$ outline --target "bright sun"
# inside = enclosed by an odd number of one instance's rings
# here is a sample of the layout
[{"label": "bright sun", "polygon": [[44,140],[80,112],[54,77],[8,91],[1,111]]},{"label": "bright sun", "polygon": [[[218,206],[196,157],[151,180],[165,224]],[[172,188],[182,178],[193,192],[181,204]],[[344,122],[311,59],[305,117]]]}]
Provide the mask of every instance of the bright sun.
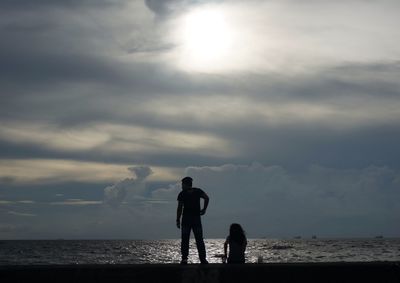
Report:
[{"label": "bright sun", "polygon": [[225,63],[229,60],[232,53],[233,45],[233,29],[229,24],[222,10],[205,8],[195,10],[191,11],[182,18],[179,24],[177,39],[179,48],[180,65],[185,69],[199,71],[212,71],[220,69],[224,67]]}]

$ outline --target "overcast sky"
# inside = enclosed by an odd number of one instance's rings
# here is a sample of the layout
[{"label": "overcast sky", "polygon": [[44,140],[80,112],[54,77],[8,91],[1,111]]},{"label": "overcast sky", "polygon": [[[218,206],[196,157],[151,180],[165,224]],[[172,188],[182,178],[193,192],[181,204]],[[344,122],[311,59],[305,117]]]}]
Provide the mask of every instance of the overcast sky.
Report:
[{"label": "overcast sky", "polygon": [[271,0],[267,1],[245,0],[135,0],[1,0],[0,8],[0,239],[59,238],[180,238],[180,232],[175,226],[176,205],[182,176],[191,175],[194,179],[194,185],[203,189],[211,197],[209,208],[203,220],[205,238],[225,237],[232,222],[240,222],[250,237],[291,237],[296,236],[347,237],[400,236],[400,28],[400,3],[396,0],[366,1]]}]

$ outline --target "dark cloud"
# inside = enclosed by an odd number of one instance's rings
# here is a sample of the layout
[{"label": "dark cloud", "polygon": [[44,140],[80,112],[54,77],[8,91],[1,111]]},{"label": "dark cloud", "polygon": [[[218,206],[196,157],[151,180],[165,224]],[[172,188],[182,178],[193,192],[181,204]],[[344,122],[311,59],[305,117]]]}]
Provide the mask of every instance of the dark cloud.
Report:
[{"label": "dark cloud", "polygon": [[0,185],[1,183],[5,184],[9,184],[12,183],[16,181],[16,178],[12,176],[3,176],[5,177],[0,177]]},{"label": "dark cloud", "polygon": [[[240,154],[239,156],[223,157],[198,154],[190,151],[138,152],[133,155],[122,152],[107,152],[101,147],[84,150],[62,150],[22,141],[17,144],[3,139],[0,145],[3,158],[29,158],[34,157],[75,159],[108,162],[139,163],[178,166],[217,164],[232,162],[250,162],[258,160],[266,164],[282,164],[286,166],[315,163],[329,166],[352,167],[367,166],[371,164],[399,166],[397,157],[400,132],[396,119],[388,117],[391,105],[397,105],[398,83],[394,78],[399,74],[398,63],[362,65],[354,64],[321,70],[317,73],[298,76],[294,79],[264,75],[236,77],[231,78],[224,76],[218,77],[209,75],[191,76],[162,70],[150,65],[133,66],[130,72],[120,71],[121,65],[109,63],[90,66],[100,75],[87,92],[85,85],[67,86],[62,90],[59,84],[35,93],[29,88],[22,94],[3,96],[2,112],[3,120],[51,121],[57,131],[66,131],[103,122],[126,126],[138,126],[155,130],[176,130],[192,133],[203,133],[215,135],[229,141]],[[272,110],[289,103],[311,106],[329,107],[333,112],[332,118],[298,119],[285,112],[272,123],[263,113],[245,112],[245,118],[236,120],[234,111],[230,112],[231,117],[224,118],[223,106],[213,109],[211,104],[203,108],[191,104],[200,92],[203,100],[213,101],[215,94],[222,96],[226,102],[243,96],[252,103],[269,105]],[[180,113],[177,106],[175,115],[166,117],[160,108],[141,109],[134,106],[143,103],[156,104],[159,99],[166,108],[172,106],[178,102],[191,108],[195,112]],[[195,116],[212,110],[207,123]],[[123,79],[116,73],[131,75],[131,81]],[[352,122],[353,116],[365,115]],[[101,66],[106,66],[109,71],[101,71]],[[64,80],[76,80],[65,75]],[[89,80],[82,75],[82,81]],[[111,138],[110,143],[118,140]],[[70,72],[74,77],[73,67]],[[77,68],[83,72],[84,68]]]},{"label": "dark cloud", "polygon": [[90,6],[96,7],[103,6],[116,5],[121,1],[109,0],[67,0],[69,1],[61,0],[38,0],[33,2],[28,0],[2,0],[0,3],[0,9],[4,11],[11,10],[21,10],[36,9],[54,7],[68,8],[72,8]]},{"label": "dark cloud", "polygon": [[156,14],[160,16],[166,16],[171,13],[177,11],[181,10],[186,9],[191,6],[200,4],[205,3],[221,2],[221,0],[207,0],[209,1],[201,0],[145,0],[145,3],[148,8]]},{"label": "dark cloud", "polygon": [[371,164],[383,166],[388,165],[396,168],[400,167],[399,161],[397,157],[400,153],[397,145],[400,141],[400,130],[397,124],[391,125],[379,125],[351,131],[336,131],[316,125],[306,128],[302,125],[286,127],[276,129],[259,126],[245,129],[241,127],[251,127],[247,125],[238,125],[234,128],[226,129],[220,134],[235,145],[239,152],[240,156],[221,157],[189,152],[161,152],[157,153],[147,152],[139,152],[134,154],[107,152],[101,149],[95,149],[84,151],[63,151],[30,145],[19,145],[5,144],[1,145],[2,158],[15,158],[19,159],[28,158],[73,159],[74,160],[119,163],[151,164],[159,166],[165,166],[184,167],[193,164],[201,165],[218,164],[233,162],[250,162],[257,160],[266,164],[281,164],[289,167],[300,168],[308,164],[320,164],[342,168],[355,167],[359,168]]},{"label": "dark cloud", "polygon": [[78,54],[29,54],[13,53],[15,54],[7,54],[1,59],[4,63],[0,71],[2,76],[2,80],[10,82],[18,79],[18,83],[28,83],[28,85],[33,83],[42,84],[65,83],[72,82],[76,83],[83,82],[111,82],[115,82],[119,81],[116,72],[113,70],[112,65],[108,64],[104,59],[92,57],[88,55],[83,56]]},{"label": "dark cloud", "polygon": [[145,0],[146,6],[155,13],[158,14],[164,14],[168,12],[170,8],[169,8],[171,4],[179,2],[184,2],[181,0],[166,0],[162,1],[158,0]]}]

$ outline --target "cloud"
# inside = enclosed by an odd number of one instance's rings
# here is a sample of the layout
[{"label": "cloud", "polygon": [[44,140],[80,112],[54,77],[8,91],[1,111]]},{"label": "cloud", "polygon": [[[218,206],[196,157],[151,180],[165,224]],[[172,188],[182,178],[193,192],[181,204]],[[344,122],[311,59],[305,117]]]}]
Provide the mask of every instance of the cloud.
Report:
[{"label": "cloud", "polygon": [[[319,229],[329,235],[342,233],[365,234],[380,230],[392,233],[398,206],[390,201],[398,196],[392,185],[398,183],[400,130],[399,93],[398,11],[399,2],[386,0],[377,2],[357,0],[343,2],[325,1],[196,1],[183,0],[113,1],[63,1],[59,0],[13,1],[0,1],[0,33],[2,40],[0,48],[0,82],[2,86],[0,98],[0,183],[5,192],[0,205],[11,206],[14,212],[26,204],[15,201],[35,194],[34,212],[43,222],[40,229],[47,230],[45,218],[56,228],[59,219],[76,220],[76,226],[99,222],[98,207],[85,202],[96,202],[104,196],[104,228],[101,233],[124,235],[124,216],[139,216],[135,223],[144,230],[140,235],[150,237],[149,221],[156,221],[170,237],[176,232],[164,223],[173,218],[179,185],[174,183],[188,166],[193,165],[188,170],[212,196],[207,224],[214,235],[221,235],[234,210],[239,221],[250,219],[249,231],[255,234],[258,226],[260,233],[288,234]],[[188,70],[176,63],[183,59],[179,49],[184,40],[178,27],[187,12],[205,7],[222,10],[238,41],[224,64],[210,64],[221,69]],[[143,168],[129,169],[134,176],[125,179],[127,164],[149,164]],[[69,200],[51,206],[47,205],[60,199],[52,199],[57,190]],[[3,217],[18,221],[25,219],[4,213]],[[98,195],[81,188],[99,188]],[[237,165],[251,164],[255,159],[265,165]],[[133,226],[128,235],[139,235]],[[85,221],[80,219],[84,212],[90,214]],[[50,210],[58,216],[46,216]],[[104,183],[110,184],[103,193]]]},{"label": "cloud", "polygon": [[114,180],[120,176],[122,176],[126,166],[117,165],[75,161],[71,160],[31,159],[17,159],[13,160],[5,159],[1,159],[0,162],[1,173],[7,176],[11,176],[15,179],[14,184],[28,184],[43,183],[61,183],[70,180],[86,182],[101,182]]},{"label": "cloud", "polygon": [[152,174],[151,168],[147,166],[137,166],[135,167],[129,167],[128,170],[135,175],[135,178],[126,178],[104,189],[104,203],[114,208],[118,208],[124,201],[134,201],[138,199],[142,199],[144,197],[145,189],[145,181],[148,176]]},{"label": "cloud", "polygon": [[11,176],[3,176],[1,177],[0,178],[0,183],[6,184],[10,184],[16,181],[16,178],[15,178]]},{"label": "cloud", "polygon": [[11,10],[26,9],[27,7],[32,8],[38,8],[36,7],[45,8],[52,7],[73,8],[89,6],[106,6],[119,3],[118,1],[108,0],[100,0],[96,1],[88,0],[72,0],[68,1],[58,0],[38,0],[33,3],[28,0],[20,0],[16,1],[10,0],[4,0],[0,2],[0,7],[5,10]]},{"label": "cloud", "polygon": [[104,203],[101,201],[86,200],[80,199],[66,199],[68,200],[57,202],[52,202],[49,204],[54,205],[70,205],[74,206],[91,205],[100,205]]},{"label": "cloud", "polygon": [[[321,237],[371,237],[376,235],[395,236],[399,234],[398,225],[400,210],[398,202],[400,195],[400,173],[398,169],[382,166],[372,166],[350,169],[331,168],[318,165],[307,166],[300,170],[292,170],[279,165],[273,166],[254,163],[249,165],[229,164],[218,166],[189,166],[181,176],[188,175],[194,177],[194,186],[202,188],[210,197],[210,204],[203,221],[206,238],[224,237],[231,222],[237,222],[242,224],[250,237],[289,237],[300,235],[306,237],[315,234]],[[32,237],[51,237],[110,238],[175,238],[180,236],[174,224],[177,202],[176,197],[181,190],[179,181],[160,184],[148,180],[152,170],[147,165],[128,169],[133,176],[119,181],[103,190],[103,202],[90,195],[79,198],[71,198],[61,201],[53,198],[50,202],[37,201],[30,204],[28,213],[26,204],[7,201],[2,203],[6,213],[1,214],[3,224],[23,224],[30,228]],[[7,211],[38,215],[29,223],[25,223],[23,217],[7,213]],[[13,235],[18,238],[26,237],[16,230]],[[70,225],[59,226],[60,218]],[[76,189],[75,196],[80,195]]]},{"label": "cloud", "polygon": [[[126,174],[126,164],[109,164],[102,162],[83,162],[71,160],[51,159],[0,159],[0,177],[4,176],[6,179],[13,178],[13,182],[4,184],[24,185],[45,184],[61,184],[67,182],[98,183],[109,183],[124,177]],[[163,167],[153,166],[154,172],[151,177],[151,181],[172,180],[176,179],[178,169]],[[129,169],[140,180],[148,177],[148,173],[145,168],[136,167]]]},{"label": "cloud", "polygon": [[36,202],[32,200],[19,200],[21,201],[17,201],[17,203],[24,204],[35,204]]},{"label": "cloud", "polygon": [[[397,20],[392,14],[397,3],[385,0],[382,4],[353,1],[349,3],[362,9],[346,9],[346,13],[335,13],[331,11],[343,11],[344,4],[309,1],[299,3],[292,1],[217,1],[209,5],[223,6],[236,23],[245,27],[244,34],[256,33],[258,40],[242,40],[246,50],[275,44],[279,47],[277,52],[251,53],[257,64],[272,64],[269,55],[290,64],[297,58],[306,62],[298,65],[302,71],[292,73],[288,68],[269,70],[251,67],[234,73],[219,74],[189,73],[178,69],[162,56],[167,52],[156,47],[167,45],[173,50],[175,45],[165,41],[164,35],[170,33],[168,19],[155,19],[148,7],[161,14],[174,6],[196,7],[210,1],[140,1],[118,4],[112,1],[101,2],[98,7],[94,2],[64,4],[60,1],[40,1],[42,8],[48,4],[53,8],[21,11],[22,5],[8,0],[5,6],[17,5],[13,13],[25,15],[23,23],[8,9],[0,22],[4,44],[0,47],[4,56],[0,68],[3,90],[0,100],[0,115],[3,122],[0,128],[0,152],[3,159],[43,159],[72,160],[124,164],[149,164],[155,166],[183,168],[191,164],[202,165],[231,163],[247,163],[257,159],[266,164],[305,166],[316,163],[328,166],[363,167],[373,164],[399,166],[399,160],[395,158],[399,139],[398,113],[399,67],[397,52],[391,49],[397,30],[393,29]],[[321,65],[319,60],[309,60],[303,49],[311,44],[312,56],[319,52],[329,55],[330,60]],[[358,60],[359,50],[369,54],[365,60]],[[360,13],[360,22],[354,20],[353,11]],[[342,40],[341,35],[362,40]],[[345,160],[338,157],[344,152],[350,157]],[[279,52],[296,52],[293,57]],[[57,49],[47,42],[59,42]],[[266,34],[259,45],[259,34]],[[310,62],[319,66],[307,67]],[[343,22],[334,15],[344,17]],[[34,30],[24,29],[34,26]]]},{"label": "cloud", "polygon": [[[155,166],[182,168],[191,164],[202,165],[230,163],[246,163],[256,159],[265,164],[276,164],[302,166],[314,163],[336,167],[364,167],[372,164],[394,166],[400,166],[395,154],[400,137],[398,124],[399,116],[398,84],[399,62],[382,62],[367,64],[343,64],[293,78],[283,75],[279,78],[269,75],[241,76],[233,77],[231,82],[224,76],[217,78],[209,76],[192,80],[186,76],[178,76],[178,86],[169,74],[159,75],[160,89],[166,89],[162,96],[150,86],[147,99],[135,92],[130,96],[121,95],[116,98],[113,94],[100,92],[95,101],[84,95],[78,106],[73,102],[76,98],[66,93],[55,99],[49,99],[50,94],[37,98],[36,94],[11,97],[3,104],[1,113],[6,116],[0,128],[0,151],[3,158],[12,159],[31,158],[73,160],[100,162],[105,160],[119,164],[149,164]],[[25,109],[25,96],[34,99],[29,110]],[[169,89],[178,89],[177,94],[171,94]],[[190,81],[186,87],[181,86],[184,81]],[[344,152],[349,158],[341,158]],[[201,85],[206,89],[200,92]],[[143,88],[148,89],[145,82]]]},{"label": "cloud", "polygon": [[175,12],[184,10],[191,6],[200,5],[198,4],[214,2],[217,0],[207,0],[209,1],[203,0],[145,0],[145,3],[147,7],[157,15],[160,16],[167,16],[170,14]]},{"label": "cloud", "polygon": [[14,201],[4,200],[0,200],[0,205],[5,205],[14,204],[15,202]]},{"label": "cloud", "polygon": [[[231,48],[207,64],[197,59],[202,53],[191,50],[187,52],[181,48],[187,41],[187,35],[181,30],[186,28],[184,23],[178,18],[171,40],[175,42],[176,48],[171,53],[172,58],[171,63],[186,71],[195,72],[227,73],[248,71],[257,73],[262,72],[287,73],[298,74],[322,66],[327,66],[344,62],[361,62],[394,60],[398,59],[398,53],[394,46],[394,36],[398,36],[398,31],[392,28],[398,21],[393,12],[400,6],[394,1],[372,2],[359,1],[339,2],[317,1],[284,1],[215,1],[207,1],[205,5],[192,8],[201,11],[207,9],[222,13],[232,35]],[[378,25],[387,28],[377,30]],[[189,11],[184,11],[184,16]]]},{"label": "cloud", "polygon": [[173,3],[179,2],[183,2],[184,1],[168,0],[161,1],[159,0],[145,0],[146,6],[155,13],[161,15],[167,13],[169,9],[169,6]]},{"label": "cloud", "polygon": [[[1,223],[0,226],[0,232],[5,234],[6,235],[8,234],[13,235],[13,233],[20,233],[27,232],[27,230],[26,226],[22,225],[5,224]],[[9,239],[13,239],[15,238],[11,238]]]},{"label": "cloud", "polygon": [[[238,165],[230,164],[212,167],[190,167],[186,169],[186,174],[194,178],[194,185],[202,188],[210,197],[210,205],[204,221],[212,231],[207,232],[213,235],[221,233],[232,222],[241,222],[247,229],[251,235],[286,236],[301,234],[308,235],[315,233],[325,236],[343,236],[372,235],[382,233],[394,235],[399,232],[395,224],[400,214],[400,207],[395,201],[400,195],[398,188],[400,177],[400,173],[387,167],[376,167],[372,166],[361,169],[351,169],[345,170],[329,168],[314,165],[307,168],[302,172],[291,172],[280,166],[264,166],[258,163],[254,163],[250,165]],[[162,197],[167,200],[174,201],[179,190],[177,186],[172,185],[168,188],[153,191],[153,196],[158,198]]]},{"label": "cloud", "polygon": [[26,217],[33,217],[37,216],[36,214],[26,213],[17,212],[13,211],[8,211],[7,213],[12,215]]},{"label": "cloud", "polygon": [[134,167],[129,167],[128,170],[136,176],[136,180],[137,182],[141,182],[145,180],[148,176],[152,174],[153,172],[150,167],[146,166],[136,166]]}]

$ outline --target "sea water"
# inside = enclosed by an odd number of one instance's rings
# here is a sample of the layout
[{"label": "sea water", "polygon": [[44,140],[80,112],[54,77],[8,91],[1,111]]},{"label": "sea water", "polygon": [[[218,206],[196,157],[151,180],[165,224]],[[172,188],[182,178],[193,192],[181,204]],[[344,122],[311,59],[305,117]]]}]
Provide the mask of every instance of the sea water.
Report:
[{"label": "sea water", "polygon": [[[19,241],[15,240],[0,241],[0,265],[27,265],[60,264],[144,264],[167,263],[180,263],[180,239],[171,240],[23,240]],[[246,251],[246,263],[258,263],[260,259],[264,263],[315,262],[396,261],[400,261],[400,239],[295,239],[291,240],[275,239],[249,239]],[[221,255],[223,251],[224,239],[205,239],[208,262],[213,263],[221,263]],[[195,242],[191,240],[189,259],[189,263],[199,263]]]}]

